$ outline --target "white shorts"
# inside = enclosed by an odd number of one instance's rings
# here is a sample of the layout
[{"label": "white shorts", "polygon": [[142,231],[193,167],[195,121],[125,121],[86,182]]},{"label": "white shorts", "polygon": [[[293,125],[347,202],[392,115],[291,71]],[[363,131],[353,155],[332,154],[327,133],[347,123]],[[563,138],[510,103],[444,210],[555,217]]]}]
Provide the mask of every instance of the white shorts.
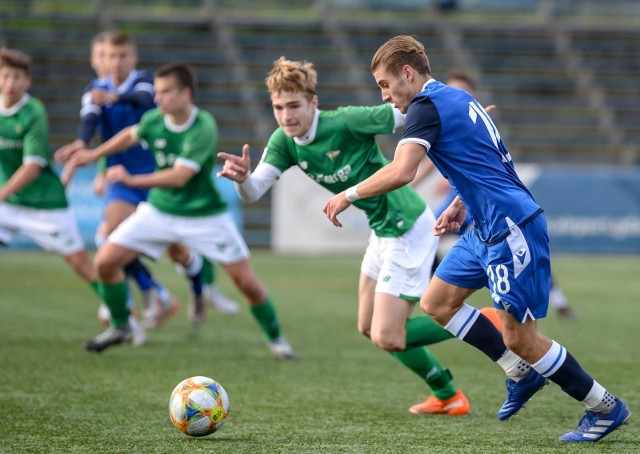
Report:
[{"label": "white shorts", "polygon": [[156,260],[160,257],[169,245],[179,243],[209,259],[213,262],[225,265],[239,262],[249,258],[249,251],[229,212],[208,216],[196,217],[176,216],[163,213],[159,211],[147,202],[141,202],[135,212],[122,222],[108,237],[108,241],[138,252]]},{"label": "white shorts", "polygon": [[432,230],[435,223],[435,217],[428,207],[408,232],[398,238],[386,238],[378,237],[372,232],[361,266],[361,272],[377,281],[375,292],[384,293],[411,301],[419,301],[427,287],[430,280],[433,262],[438,246],[438,237],[433,235]]},{"label": "white shorts", "polygon": [[84,242],[80,234],[75,216],[70,208],[54,209],[40,209],[6,203],[0,203],[0,242],[8,245],[17,233],[23,233],[44,249],[64,256],[68,256],[81,251],[85,249]]}]

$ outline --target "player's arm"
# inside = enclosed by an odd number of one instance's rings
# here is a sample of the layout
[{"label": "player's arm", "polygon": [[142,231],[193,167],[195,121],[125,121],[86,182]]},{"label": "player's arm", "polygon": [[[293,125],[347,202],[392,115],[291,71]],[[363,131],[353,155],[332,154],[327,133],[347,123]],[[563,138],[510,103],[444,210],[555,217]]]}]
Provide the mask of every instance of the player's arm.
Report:
[{"label": "player's arm", "polygon": [[56,152],[56,160],[65,164],[64,168],[61,175],[61,180],[66,186],[72,178],[77,167],[81,167],[95,161],[104,156],[115,154],[129,148],[138,142],[137,136],[134,135],[135,125],[123,129],[109,140],[92,150],[84,149],[78,150],[72,154],[64,154],[60,152]]},{"label": "player's arm", "polygon": [[235,182],[236,191],[241,199],[246,202],[253,202],[260,199],[269,188],[275,183],[282,173],[278,168],[270,164],[264,162],[260,162],[252,174],[249,170],[250,168],[250,149],[247,143],[243,147],[241,156],[233,155],[228,153],[220,152],[217,156],[225,161],[222,170],[218,172],[217,177],[225,177]]},{"label": "player's arm", "polygon": [[420,183],[426,179],[429,174],[435,169],[435,166],[431,160],[427,158],[423,158],[418,168],[415,176],[413,180],[410,184],[413,188],[417,187]]},{"label": "player's arm", "polygon": [[180,165],[179,159],[173,167],[147,174],[132,175],[128,173],[125,167],[121,165],[114,166],[108,169],[106,174],[106,178],[109,183],[119,182],[129,187],[136,188],[150,188],[154,187],[171,188],[183,188],[191,178],[199,171],[188,165]]},{"label": "player's arm", "polygon": [[341,227],[341,223],[337,219],[337,215],[346,209],[355,201],[362,198],[367,198],[393,191],[411,182],[415,177],[417,168],[425,153],[424,146],[416,143],[408,142],[398,146],[395,151],[394,160],[360,183],[332,197],[323,207],[323,211],[334,225]]},{"label": "player's arm", "polygon": [[28,160],[20,166],[0,189],[0,202],[4,202],[9,197],[22,189],[37,179],[41,172],[42,167],[40,163]]}]

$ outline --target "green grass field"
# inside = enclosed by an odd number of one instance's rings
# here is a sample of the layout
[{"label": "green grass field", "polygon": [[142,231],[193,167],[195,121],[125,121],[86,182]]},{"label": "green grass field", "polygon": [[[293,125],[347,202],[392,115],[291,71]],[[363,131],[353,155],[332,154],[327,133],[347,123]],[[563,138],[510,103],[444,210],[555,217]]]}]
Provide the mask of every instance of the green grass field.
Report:
[{"label": "green grass field", "polygon": [[[254,252],[254,264],[279,308],[285,332],[301,358],[281,363],[271,358],[247,309],[232,318],[210,313],[206,324],[194,333],[186,320],[185,310],[159,330],[150,332],[148,345],[139,348],[117,347],[98,355],[84,352],[81,343],[101,331],[95,320],[97,299],[58,257],[35,252],[0,253],[0,400],[3,416],[0,431],[0,453],[506,453],[640,453],[640,432],[637,412],[626,427],[594,445],[566,445],[555,441],[559,435],[574,428],[584,408],[552,385],[536,396],[519,416],[508,422],[497,421],[496,413],[505,396],[503,372],[480,353],[456,339],[433,346],[433,350],[450,370],[471,401],[472,415],[461,417],[409,415],[407,407],[426,398],[425,386],[386,353],[376,349],[356,332],[356,288],[360,257],[283,257],[264,252]],[[640,408],[640,328],[640,259],[636,257],[557,256],[554,260],[554,271],[581,318],[576,322],[563,322],[552,312],[541,323],[541,331],[563,343],[602,384],[625,399],[633,413]],[[179,381],[191,375],[207,375],[219,381],[228,392],[231,403],[229,420],[219,433],[198,440],[179,433],[169,422],[167,403],[170,392]],[[186,302],[187,286],[164,259],[153,268],[171,290]],[[238,297],[226,276],[220,273],[219,284],[228,294]],[[472,301],[478,306],[488,302],[487,292],[479,292]]]}]

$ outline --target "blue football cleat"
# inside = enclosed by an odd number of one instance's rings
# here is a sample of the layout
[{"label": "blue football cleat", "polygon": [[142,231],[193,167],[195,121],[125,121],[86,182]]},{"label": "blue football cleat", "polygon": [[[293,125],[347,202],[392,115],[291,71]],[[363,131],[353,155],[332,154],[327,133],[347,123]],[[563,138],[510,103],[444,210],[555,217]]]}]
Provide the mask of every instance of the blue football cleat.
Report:
[{"label": "blue football cleat", "polygon": [[613,411],[607,414],[595,413],[591,411],[586,411],[575,430],[562,435],[558,441],[575,442],[596,442],[598,441],[625,423],[631,415],[631,413],[625,403],[616,397],[616,406]]},{"label": "blue football cleat", "polygon": [[532,397],[538,391],[548,384],[548,380],[541,375],[532,368],[527,375],[517,382],[511,379],[506,379],[507,394],[507,398],[498,411],[498,419],[504,420],[514,416]]}]

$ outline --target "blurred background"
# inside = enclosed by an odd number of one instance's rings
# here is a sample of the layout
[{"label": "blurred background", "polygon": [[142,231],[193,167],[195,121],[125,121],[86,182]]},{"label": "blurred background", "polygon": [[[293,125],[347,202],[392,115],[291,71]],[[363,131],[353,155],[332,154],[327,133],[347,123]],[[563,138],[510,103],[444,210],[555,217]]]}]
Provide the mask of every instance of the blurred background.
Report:
[{"label": "blurred background", "polygon": [[[94,75],[89,65],[90,39],[101,30],[117,28],[130,32],[137,40],[140,57],[139,69],[154,70],[166,62],[180,60],[194,65],[200,77],[196,103],[216,116],[220,130],[219,150],[239,153],[244,142],[251,145],[254,166],[275,125],[263,79],[278,56],[311,61],[319,72],[319,106],[325,110],[344,105],[372,105],[380,102],[380,94],[369,71],[371,55],[388,39],[399,34],[413,35],[425,45],[435,79],[443,80],[452,68],[468,70],[477,80],[479,102],[498,105],[492,115],[523,179],[547,213],[553,251],[640,254],[640,2],[632,0],[261,0],[0,0],[0,45],[24,50],[34,58],[32,94],[44,101],[49,114],[52,151],[73,140],[79,118],[80,96]],[[229,181],[219,181],[250,246],[299,253],[361,252],[368,233],[367,225],[357,213],[346,214],[345,229],[334,229],[320,212],[329,193],[289,171],[275,189],[258,203],[241,206]],[[69,197],[90,245],[102,207],[101,201],[91,193],[92,168],[85,170],[69,189]],[[386,154],[391,158],[398,135],[378,138]],[[420,191],[433,206],[438,201],[428,180]],[[25,239],[11,247],[29,247]]]}]

